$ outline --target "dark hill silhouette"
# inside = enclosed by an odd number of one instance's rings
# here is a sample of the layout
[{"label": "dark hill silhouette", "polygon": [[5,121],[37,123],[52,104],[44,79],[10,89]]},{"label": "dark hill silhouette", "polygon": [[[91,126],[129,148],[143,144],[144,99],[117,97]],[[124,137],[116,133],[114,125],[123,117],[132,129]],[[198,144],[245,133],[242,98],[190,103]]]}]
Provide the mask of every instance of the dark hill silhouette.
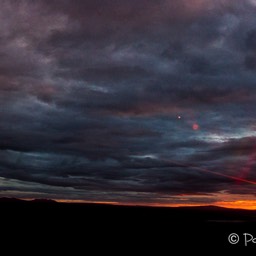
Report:
[{"label": "dark hill silhouette", "polygon": [[64,240],[68,238],[67,244],[71,244],[75,247],[80,244],[87,246],[96,242],[100,247],[103,243],[114,247],[117,243],[124,248],[130,248],[136,245],[144,249],[152,247],[166,251],[175,247],[182,248],[202,248],[202,244],[210,249],[215,248],[231,247],[236,248],[244,244],[232,245],[228,242],[228,235],[232,233],[237,233],[242,237],[243,233],[247,232],[253,234],[256,238],[256,211],[235,209],[228,209],[212,206],[167,208],[161,207],[124,206],[116,205],[94,204],[68,203],[59,203],[52,200],[42,199],[38,200],[24,201],[12,198],[0,198],[0,202],[1,228],[7,232],[11,230],[25,232],[30,235],[34,239],[43,234],[47,234],[47,240],[51,236],[54,242],[56,238]]},{"label": "dark hill silhouette", "polygon": [[0,204],[3,203],[21,203],[26,201],[15,198],[2,197],[1,199],[0,197]]}]

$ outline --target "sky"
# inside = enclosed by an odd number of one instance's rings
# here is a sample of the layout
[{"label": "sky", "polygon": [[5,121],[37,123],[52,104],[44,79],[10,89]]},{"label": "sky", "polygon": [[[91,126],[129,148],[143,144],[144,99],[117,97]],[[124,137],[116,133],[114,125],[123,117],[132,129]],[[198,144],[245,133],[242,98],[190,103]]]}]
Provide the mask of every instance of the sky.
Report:
[{"label": "sky", "polygon": [[0,0],[0,197],[35,198],[46,198],[69,202],[76,201],[160,206],[203,205],[207,204],[223,206],[256,209],[256,51],[256,0],[82,0],[40,0],[36,1],[22,0]]}]

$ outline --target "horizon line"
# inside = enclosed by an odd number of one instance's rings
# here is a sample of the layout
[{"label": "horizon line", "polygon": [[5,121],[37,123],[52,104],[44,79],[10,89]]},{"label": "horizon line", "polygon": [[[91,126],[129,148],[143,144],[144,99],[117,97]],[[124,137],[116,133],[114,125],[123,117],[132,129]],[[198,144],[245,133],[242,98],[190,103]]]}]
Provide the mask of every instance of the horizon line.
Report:
[{"label": "horizon line", "polygon": [[206,204],[198,204],[194,203],[186,204],[181,204],[175,203],[177,204],[149,203],[126,202],[104,201],[93,201],[77,199],[63,199],[41,198],[28,198],[8,197],[0,197],[0,201],[2,199],[14,199],[29,202],[44,200],[47,201],[52,201],[57,203],[72,204],[89,204],[102,205],[121,206],[138,207],[161,208],[183,208],[187,207],[191,208],[202,207],[215,207],[227,209],[242,210],[249,210],[251,211],[256,210],[256,200],[254,201],[251,200],[243,201],[218,202]]}]

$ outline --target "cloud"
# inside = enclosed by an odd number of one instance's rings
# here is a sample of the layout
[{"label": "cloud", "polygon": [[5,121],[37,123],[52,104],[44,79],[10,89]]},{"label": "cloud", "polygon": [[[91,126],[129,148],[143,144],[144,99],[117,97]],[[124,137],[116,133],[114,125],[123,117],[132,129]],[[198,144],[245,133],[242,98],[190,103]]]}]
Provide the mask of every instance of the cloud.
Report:
[{"label": "cloud", "polygon": [[[0,176],[11,181],[3,184],[3,190],[15,195],[38,194],[53,197],[54,193],[58,198],[79,199],[94,200],[141,201],[165,201],[165,196],[177,196],[181,194],[210,194],[219,193],[227,188],[230,194],[245,193],[255,195],[251,185],[246,183],[242,188],[229,176],[238,176],[245,165],[252,170],[245,178],[253,180],[254,161],[253,155],[255,135],[254,111],[255,93],[255,5],[253,1],[203,1],[199,0],[185,1],[88,1],[49,1],[43,0],[35,2],[24,1],[1,1],[0,6],[1,37],[0,42]],[[195,123],[200,128],[196,131],[191,128]],[[213,171],[227,176],[215,175]],[[212,172],[203,171],[200,167]]]}]

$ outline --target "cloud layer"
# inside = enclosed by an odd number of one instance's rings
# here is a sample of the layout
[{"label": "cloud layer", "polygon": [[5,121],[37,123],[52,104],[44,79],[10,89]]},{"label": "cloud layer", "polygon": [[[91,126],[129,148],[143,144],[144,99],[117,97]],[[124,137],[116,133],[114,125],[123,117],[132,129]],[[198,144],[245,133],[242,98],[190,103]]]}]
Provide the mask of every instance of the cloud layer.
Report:
[{"label": "cloud layer", "polygon": [[[0,157],[1,195],[11,195],[19,197],[42,197],[101,201],[170,203],[178,200],[180,195],[191,195],[187,200],[211,201],[217,193],[255,195],[254,185],[245,181],[256,181],[255,170],[256,129],[254,103],[256,99],[255,77],[256,65],[256,22],[255,18],[256,4],[253,0],[237,1],[220,0],[214,1],[206,0],[114,1],[89,0],[81,1],[8,1],[2,0],[0,6]],[[245,179],[240,183],[231,177]]]}]

